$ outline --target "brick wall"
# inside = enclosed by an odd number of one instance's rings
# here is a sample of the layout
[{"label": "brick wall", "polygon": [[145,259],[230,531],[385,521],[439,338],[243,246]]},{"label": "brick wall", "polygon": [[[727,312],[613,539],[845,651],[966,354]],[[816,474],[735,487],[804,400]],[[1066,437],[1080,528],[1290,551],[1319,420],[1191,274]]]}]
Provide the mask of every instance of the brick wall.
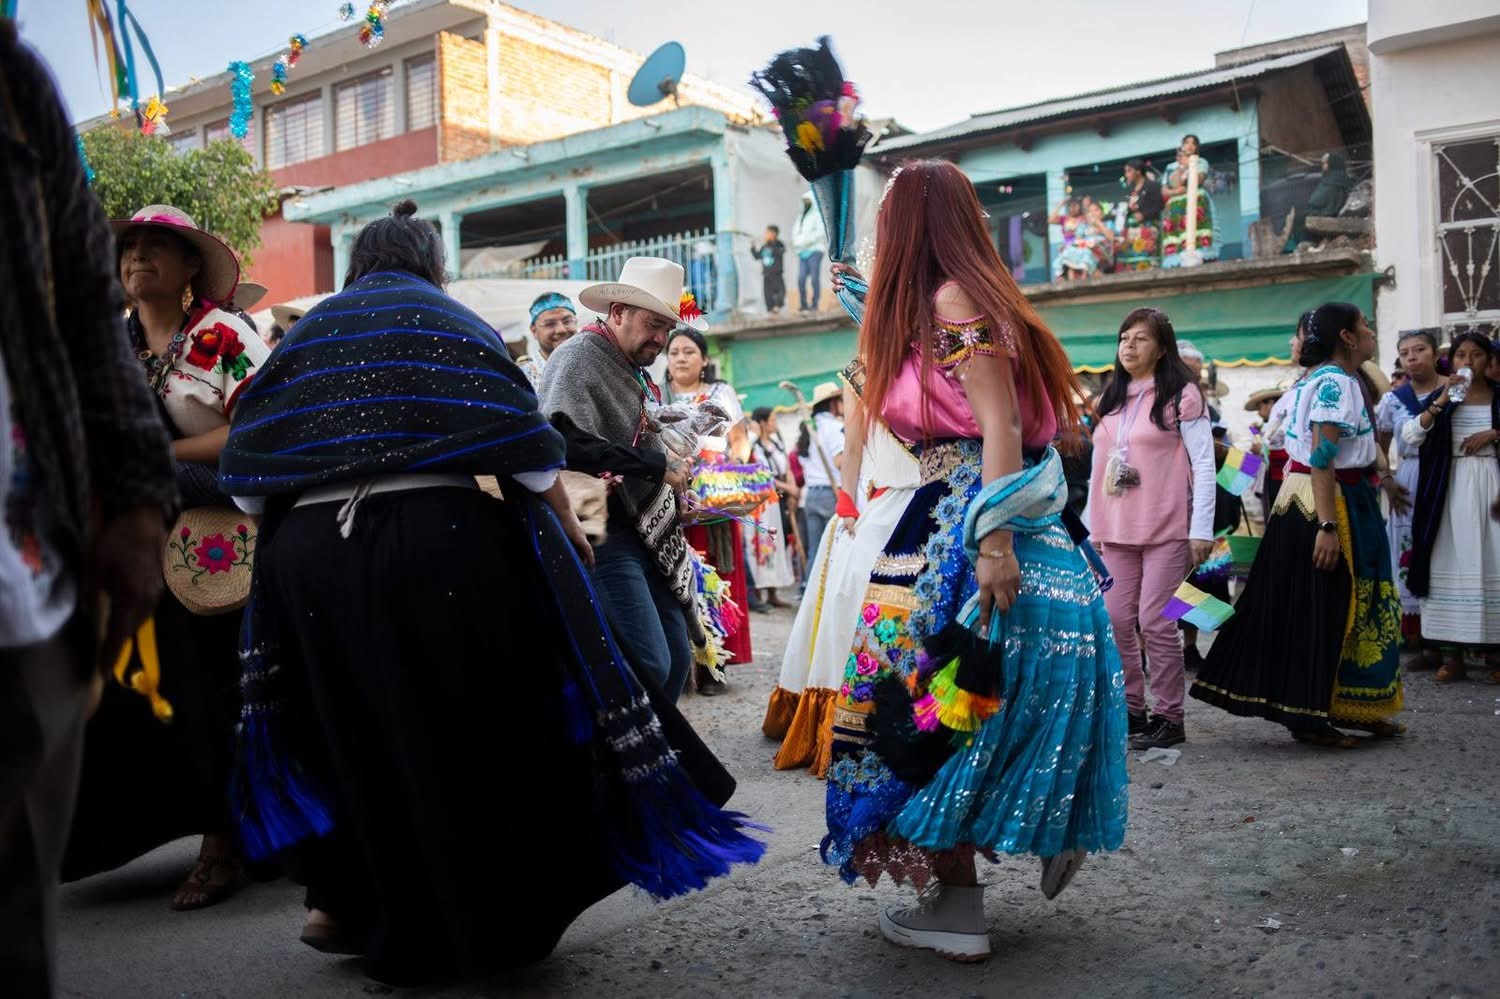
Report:
[{"label": "brick wall", "polygon": [[439,128],[439,161],[446,162],[467,159],[490,152],[488,72],[485,44],[445,32],[438,35],[437,46],[441,118]]},{"label": "brick wall", "polygon": [[559,138],[577,132],[603,127],[612,123],[613,87],[610,70],[597,64],[514,36],[499,36],[499,88],[501,141],[507,144],[528,143]]}]

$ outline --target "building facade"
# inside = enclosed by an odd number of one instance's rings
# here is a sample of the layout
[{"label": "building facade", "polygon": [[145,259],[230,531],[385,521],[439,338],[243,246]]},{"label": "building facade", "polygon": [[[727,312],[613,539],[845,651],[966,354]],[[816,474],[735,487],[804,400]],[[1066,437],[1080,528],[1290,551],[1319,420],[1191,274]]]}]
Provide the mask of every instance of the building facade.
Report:
[{"label": "building facade", "polygon": [[[636,119],[672,105],[637,109],[624,95],[642,57],[596,37],[493,0],[410,0],[389,9],[383,45],[370,50],[359,43],[356,23],[310,40],[279,96],[269,91],[274,55],[254,63],[254,118],[242,143],[288,196],[342,187]],[[247,277],[268,286],[267,305],[334,290],[342,273],[328,226],[294,223],[279,213],[266,220]],[[182,150],[229,136],[230,74],[225,72],[164,95],[171,108],[169,142]],[[737,118],[757,115],[753,96],[688,75],[678,87],[680,105],[708,107]],[[108,116],[80,124],[80,131],[111,124]]]},{"label": "building facade", "polygon": [[1439,325],[1449,332],[1472,327],[1500,336],[1500,95],[1500,7],[1492,0],[1447,0],[1440,4],[1416,4],[1395,0],[1369,0],[1369,44],[1376,130],[1375,161],[1384,189],[1403,193],[1382,203],[1376,218],[1380,266],[1392,268],[1395,287],[1382,294],[1378,329],[1384,356],[1392,354],[1399,330]]}]

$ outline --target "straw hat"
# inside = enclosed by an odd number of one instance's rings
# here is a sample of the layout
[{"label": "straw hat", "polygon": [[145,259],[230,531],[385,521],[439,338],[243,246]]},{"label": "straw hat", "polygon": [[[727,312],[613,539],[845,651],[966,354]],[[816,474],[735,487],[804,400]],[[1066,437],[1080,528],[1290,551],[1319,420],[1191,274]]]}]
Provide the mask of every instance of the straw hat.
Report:
[{"label": "straw hat", "polygon": [[1377,397],[1387,394],[1391,389],[1391,384],[1388,377],[1381,367],[1372,360],[1362,362],[1360,369],[1370,380],[1376,391]]},{"label": "straw hat", "polygon": [[1244,406],[1244,410],[1254,412],[1262,402],[1273,402],[1286,392],[1286,387],[1278,385],[1251,393]]},{"label": "straw hat", "polygon": [[707,331],[708,326],[691,295],[684,287],[684,268],[673,261],[654,257],[632,257],[626,261],[616,282],[596,284],[582,290],[577,298],[584,307],[602,315],[607,314],[611,304],[616,303],[642,308],[699,332]]},{"label": "straw hat", "polygon": [[149,205],[139,210],[129,219],[111,221],[110,226],[118,245],[122,236],[129,230],[138,227],[156,228],[171,232],[192,245],[202,259],[202,266],[193,283],[196,293],[216,304],[229,303],[239,282],[240,267],[233,251],[218,238],[201,229],[188,214],[170,205]]},{"label": "straw hat", "polygon": [[272,320],[286,332],[309,311],[301,307],[284,304],[271,306]]},{"label": "straw hat", "polygon": [[831,399],[842,399],[842,390],[838,384],[833,382],[825,382],[815,386],[810,405],[814,407]]},{"label": "straw hat", "polygon": [[248,311],[262,299],[268,291],[267,287],[259,283],[250,281],[243,281],[238,284],[229,302],[231,308],[240,311]]}]

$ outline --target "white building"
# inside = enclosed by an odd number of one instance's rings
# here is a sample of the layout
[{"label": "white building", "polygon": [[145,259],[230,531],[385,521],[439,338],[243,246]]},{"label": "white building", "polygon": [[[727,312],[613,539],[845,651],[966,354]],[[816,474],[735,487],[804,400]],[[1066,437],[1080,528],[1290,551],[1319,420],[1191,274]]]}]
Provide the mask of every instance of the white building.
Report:
[{"label": "white building", "polygon": [[1381,292],[1378,309],[1381,364],[1392,364],[1397,330],[1438,325],[1449,331],[1474,326],[1500,336],[1500,0],[1368,0],[1368,26],[1378,202],[1375,212],[1379,266],[1394,268],[1395,287]]}]

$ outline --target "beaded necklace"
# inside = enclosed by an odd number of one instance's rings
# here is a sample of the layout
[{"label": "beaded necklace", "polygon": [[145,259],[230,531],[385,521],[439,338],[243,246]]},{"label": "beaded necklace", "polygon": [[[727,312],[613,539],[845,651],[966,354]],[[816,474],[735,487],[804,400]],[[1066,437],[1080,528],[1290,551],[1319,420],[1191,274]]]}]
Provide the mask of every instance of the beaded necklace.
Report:
[{"label": "beaded necklace", "polygon": [[137,357],[142,363],[148,383],[156,395],[162,395],[167,379],[174,368],[184,349],[188,330],[199,315],[194,312],[184,313],[182,325],[172,338],[164,355],[158,356],[151,351],[137,313],[132,313],[129,322],[131,336],[138,351]]}]

